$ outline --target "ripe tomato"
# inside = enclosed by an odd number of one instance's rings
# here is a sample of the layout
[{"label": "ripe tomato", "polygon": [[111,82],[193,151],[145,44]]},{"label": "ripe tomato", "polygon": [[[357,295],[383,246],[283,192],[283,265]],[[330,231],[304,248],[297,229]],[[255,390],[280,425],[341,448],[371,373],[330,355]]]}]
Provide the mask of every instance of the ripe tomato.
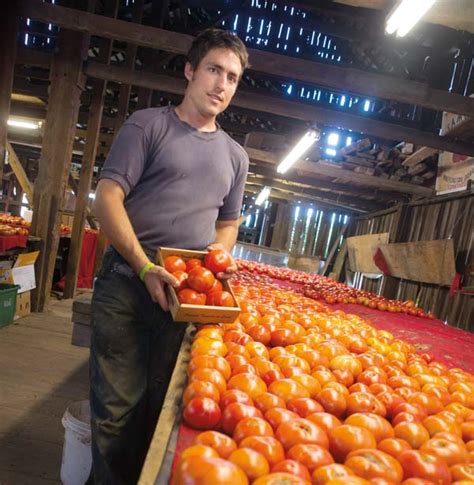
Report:
[{"label": "ripe tomato", "polygon": [[209,251],[206,255],[204,259],[204,264],[206,268],[207,268],[215,274],[226,271],[226,269],[234,264],[233,258],[227,251],[219,249],[214,249]]},{"label": "ripe tomato", "polygon": [[[281,346],[285,346],[297,343],[298,342],[298,338],[290,329],[286,328],[279,328],[271,331],[271,343],[272,347]],[[261,324],[264,324],[263,319]]]},{"label": "ripe tomato", "polygon": [[183,394],[183,403],[185,407],[188,404],[190,400],[196,397],[206,397],[211,398],[214,402],[219,402],[220,396],[219,391],[215,385],[211,382],[197,380],[189,383],[185,390]]},{"label": "ripe tomato", "polygon": [[347,398],[347,407],[346,412],[348,415],[356,413],[373,413],[378,414],[382,416],[386,416],[386,409],[384,405],[376,397],[368,393],[357,392],[350,394]]},{"label": "ripe tomato", "polygon": [[467,480],[474,481],[474,464],[463,463],[465,464],[457,464],[450,467],[450,471],[451,477],[453,481],[463,480]]},{"label": "ripe tomato", "polygon": [[202,260],[195,258],[191,258],[185,262],[186,266],[186,270],[185,271],[189,273],[190,270],[196,267],[201,267],[204,265],[203,264]]},{"label": "ripe tomato", "polygon": [[227,381],[230,377],[231,373],[231,368],[229,363],[223,357],[212,355],[198,355],[193,357],[189,363],[187,372],[189,377],[197,368],[210,368],[218,370],[224,377]]},{"label": "ripe tomato", "polygon": [[188,447],[181,453],[180,459],[184,459],[190,456],[200,456],[212,458],[219,458],[219,453],[211,447],[202,444],[199,444]]},{"label": "ripe tomato", "polygon": [[312,485],[324,485],[332,480],[337,479],[343,479],[350,476],[354,475],[353,471],[347,467],[343,465],[334,463],[335,464],[326,465],[319,468],[314,471],[312,477]]},{"label": "ripe tomato", "polygon": [[244,392],[253,399],[267,391],[267,387],[265,383],[259,376],[249,373],[241,373],[230,378],[230,379],[227,383],[227,389],[238,389]]},{"label": "ripe tomato", "polygon": [[399,455],[398,460],[404,471],[404,478],[407,479],[413,477],[421,478],[432,481],[440,485],[448,485],[451,483],[451,479],[449,469],[446,463],[440,458],[429,452],[414,450],[407,450]]},{"label": "ripe tomato", "polygon": [[394,427],[395,437],[400,438],[405,440],[409,443],[411,447],[415,449],[419,449],[425,442],[429,440],[430,436],[427,429],[421,423],[417,422],[403,422],[398,424]]},{"label": "ripe tomato", "polygon": [[183,304],[201,305],[205,305],[206,301],[206,293],[200,293],[190,288],[185,288],[177,292],[177,297],[179,302]]},{"label": "ripe tomato", "polygon": [[397,483],[401,482],[403,478],[403,469],[396,459],[390,455],[379,450],[368,449],[368,450],[361,449],[351,452],[346,459],[344,465],[353,470],[356,475],[369,480],[376,478],[383,478],[391,481]]},{"label": "ripe tomato", "polygon": [[298,444],[291,447],[287,452],[287,458],[292,459],[304,465],[309,471],[311,473],[317,468],[334,463],[334,459],[327,449],[317,444]]},{"label": "ripe tomato", "polygon": [[422,392],[416,392],[407,398],[408,403],[415,403],[420,405],[426,412],[429,415],[435,414],[440,412],[445,408],[441,400],[435,396]]},{"label": "ripe tomato", "polygon": [[226,435],[217,431],[205,431],[196,436],[193,443],[204,445],[213,448],[218,454],[222,458],[227,459],[231,453],[237,449],[237,445],[233,439]]},{"label": "ripe tomato", "polygon": [[271,468],[272,467],[281,461],[285,459],[285,452],[280,442],[276,438],[268,436],[251,436],[242,440],[240,444],[240,448],[250,448],[262,454],[267,460]]},{"label": "ripe tomato", "polygon": [[303,418],[297,418],[290,421],[286,421],[279,425],[275,433],[275,436],[281,443],[286,450],[297,444],[301,444],[308,443],[317,444],[326,448],[328,447],[328,439],[326,434],[324,431],[311,421]]},{"label": "ripe tomato", "polygon": [[247,329],[247,333],[252,337],[254,341],[263,343],[265,345],[269,345],[271,338],[271,334],[270,330],[259,324],[255,324]]},{"label": "ripe tomato", "polygon": [[171,274],[178,280],[180,286],[173,288],[178,292],[183,289],[188,287],[187,281],[187,277],[188,277],[187,273],[183,271],[176,271]]},{"label": "ripe tomato", "polygon": [[250,481],[252,482],[258,478],[269,473],[270,467],[266,458],[260,453],[250,448],[241,448],[235,451],[230,456],[228,460],[240,467],[245,473]]},{"label": "ripe tomato", "polygon": [[323,407],[316,401],[310,398],[305,398],[303,397],[301,398],[290,399],[287,403],[287,408],[292,411],[298,414],[300,417],[305,418],[309,415],[318,412],[324,411]]},{"label": "ripe tomato", "polygon": [[349,416],[344,422],[344,424],[359,426],[368,430],[371,431],[376,439],[377,443],[387,438],[394,438],[394,431],[390,423],[386,419],[379,415],[372,413],[356,413]]},{"label": "ripe tomato", "polygon": [[306,466],[298,461],[291,459],[285,459],[274,466],[271,470],[272,473],[276,473],[281,472],[290,474],[301,478],[309,482],[311,481],[311,476]]},{"label": "ripe tomato", "polygon": [[233,438],[235,442],[239,444],[243,439],[249,436],[274,436],[273,430],[269,423],[262,418],[258,417],[250,417],[248,418],[244,418],[239,421],[236,426],[233,433]]},{"label": "ripe tomato", "polygon": [[342,425],[328,432],[329,442],[329,450],[337,462],[344,462],[344,461],[349,453],[358,449],[368,448],[375,449],[377,443],[373,434],[369,431],[360,427],[351,425]]},{"label": "ripe tomato", "polygon": [[309,391],[302,385],[292,379],[281,379],[273,382],[269,385],[268,391],[282,398],[286,402],[293,398],[300,397],[309,397]]},{"label": "ripe tomato", "polygon": [[270,424],[275,431],[282,423],[296,419],[300,416],[293,412],[283,408],[273,408],[265,412],[265,418]]},{"label": "ripe tomato", "polygon": [[186,423],[191,427],[195,429],[208,430],[216,427],[220,421],[221,417],[221,411],[217,403],[212,399],[205,397],[195,397],[188,402],[184,409],[183,416]]},{"label": "ripe tomato", "polygon": [[258,409],[253,406],[248,405],[236,402],[230,404],[223,410],[222,417],[222,429],[229,435],[233,433],[236,426],[238,422],[244,418],[249,417],[262,417],[262,413]]},{"label": "ripe tomato", "polygon": [[307,485],[310,483],[298,476],[283,472],[275,472],[263,476],[256,480],[252,485]]},{"label": "ripe tomato", "polygon": [[205,268],[201,267],[194,267],[188,274],[188,283],[189,287],[200,293],[206,293],[210,290],[214,283],[215,278],[212,272]]},{"label": "ripe tomato", "polygon": [[255,408],[256,406],[262,413],[266,413],[269,409],[280,408],[286,409],[286,405],[284,401],[279,397],[270,393],[266,392],[259,395],[254,399]]},{"label": "ripe tomato", "polygon": [[473,440],[474,440],[474,420],[470,420],[472,421],[467,421],[461,424],[461,428],[462,436],[463,440],[466,442]]},{"label": "ripe tomato", "polygon": [[226,344],[220,341],[205,337],[199,337],[193,341],[191,348],[191,358],[192,358],[198,355],[210,355],[225,356],[228,350]]},{"label": "ripe tomato", "polygon": [[469,460],[469,454],[464,444],[459,441],[448,440],[441,438],[432,438],[427,441],[421,446],[420,450],[429,452],[441,458],[450,466],[460,463],[467,463]]},{"label": "ripe tomato", "polygon": [[388,438],[381,441],[377,444],[378,449],[396,458],[404,451],[412,449],[409,443],[403,439],[397,438]]},{"label": "ripe tomato", "polygon": [[328,387],[325,387],[317,394],[316,399],[318,402],[324,409],[327,412],[334,415],[339,418],[343,416],[345,413],[347,405],[347,399],[345,395],[336,389]]},{"label": "ripe tomato", "polygon": [[164,260],[164,267],[169,273],[173,273],[177,271],[180,271],[185,272],[186,270],[186,264],[183,259],[177,256],[167,256]]},{"label": "ripe tomato", "polygon": [[327,433],[331,430],[341,425],[342,423],[338,418],[333,415],[329,413],[323,412],[318,412],[310,414],[306,418],[314,423]]},{"label": "ripe tomato", "polygon": [[[226,390],[226,382],[224,377],[218,370],[211,368],[199,367],[191,374],[190,378],[190,382],[198,380],[199,381],[204,381],[213,383],[219,391],[221,393]],[[217,402],[220,400],[218,398]]]},{"label": "ripe tomato", "polygon": [[210,458],[199,456],[191,456],[180,461],[176,467],[172,482],[172,485],[248,485],[248,480],[245,474],[239,467],[227,460],[216,458]]},{"label": "ripe tomato", "polygon": [[237,389],[228,389],[221,394],[220,400],[219,404],[220,404],[221,409],[225,409],[228,405],[234,402],[245,404],[251,406],[255,405],[252,398],[242,391]]},{"label": "ripe tomato", "polygon": [[311,398],[315,399],[315,398],[321,389],[321,385],[317,379],[308,374],[302,373],[304,374],[299,374],[291,376],[290,378],[303,386],[309,393]]},{"label": "ripe tomato", "polygon": [[234,299],[230,292],[224,291],[215,290],[211,291],[207,295],[206,304],[211,306],[234,307],[235,305]]}]

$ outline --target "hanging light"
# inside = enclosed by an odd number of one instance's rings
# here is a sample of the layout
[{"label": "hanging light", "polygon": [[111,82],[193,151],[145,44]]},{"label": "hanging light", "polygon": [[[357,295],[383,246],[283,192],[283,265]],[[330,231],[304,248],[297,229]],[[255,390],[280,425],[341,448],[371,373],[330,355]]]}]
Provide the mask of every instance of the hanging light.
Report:
[{"label": "hanging light", "polygon": [[28,121],[16,119],[11,119],[11,118],[7,120],[8,127],[9,126],[11,126],[17,128],[22,128],[32,130],[36,130],[40,128],[41,126],[41,122]]},{"label": "hanging light", "polygon": [[260,206],[267,200],[269,196],[271,191],[271,187],[269,186],[265,186],[258,195],[256,201],[255,200],[255,205]]},{"label": "hanging light", "polygon": [[311,129],[304,135],[291,151],[279,165],[277,168],[277,173],[284,173],[299,160],[302,156],[320,137],[320,132],[314,129]]},{"label": "hanging light", "polygon": [[387,19],[385,30],[387,34],[392,34],[396,32],[397,37],[404,37],[418,22],[427,12],[437,0],[401,0],[391,12],[388,16]]}]

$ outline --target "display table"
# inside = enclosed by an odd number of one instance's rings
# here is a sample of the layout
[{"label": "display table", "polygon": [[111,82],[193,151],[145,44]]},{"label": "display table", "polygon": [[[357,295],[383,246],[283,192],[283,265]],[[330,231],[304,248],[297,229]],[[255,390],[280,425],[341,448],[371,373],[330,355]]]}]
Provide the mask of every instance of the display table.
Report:
[{"label": "display table", "polygon": [[20,247],[21,248],[26,248],[27,244],[28,236],[24,235],[14,235],[10,236],[0,236],[0,254],[4,253],[8,250],[14,248]]},{"label": "display table", "polygon": [[[77,288],[92,288],[94,273],[94,268],[95,260],[98,238],[98,234],[94,232],[85,232],[84,235],[79,266]],[[64,290],[66,275],[64,275],[56,285],[62,292]]]},{"label": "display table", "polygon": [[[344,304],[330,305],[325,303],[329,308],[358,315],[369,321],[375,328],[391,332],[394,336],[416,345],[421,352],[428,352],[437,360],[453,367],[460,367],[474,374],[474,334],[449,326],[438,320],[416,317],[402,313],[394,313],[384,312],[356,304]],[[183,343],[163,407],[140,479],[139,484],[167,484],[183,450],[192,445],[194,439],[199,432],[188,427],[181,422],[181,411],[180,406],[182,393],[186,384],[186,371],[189,358],[192,333],[190,326]],[[274,280],[279,286],[289,289],[298,289],[300,285]]]}]

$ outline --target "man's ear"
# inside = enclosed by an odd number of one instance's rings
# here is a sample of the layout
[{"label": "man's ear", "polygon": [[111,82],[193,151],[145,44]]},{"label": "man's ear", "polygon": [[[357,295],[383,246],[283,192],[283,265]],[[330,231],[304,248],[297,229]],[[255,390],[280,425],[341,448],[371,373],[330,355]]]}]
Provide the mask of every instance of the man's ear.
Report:
[{"label": "man's ear", "polygon": [[186,78],[188,82],[192,80],[194,72],[194,70],[190,62],[186,62],[185,65],[184,72],[185,78]]}]

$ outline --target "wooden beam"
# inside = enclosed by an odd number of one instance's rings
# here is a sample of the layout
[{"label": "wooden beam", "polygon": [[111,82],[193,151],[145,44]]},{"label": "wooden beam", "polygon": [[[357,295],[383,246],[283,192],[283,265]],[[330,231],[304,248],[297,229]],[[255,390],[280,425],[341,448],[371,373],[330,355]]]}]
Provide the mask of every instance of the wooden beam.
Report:
[{"label": "wooden beam", "polygon": [[0,182],[3,178],[3,171],[5,159],[8,127],[7,123],[10,110],[12,88],[13,86],[15,61],[17,44],[17,34],[19,26],[19,21],[16,2],[7,2],[2,5],[3,14],[0,17],[0,83]]},{"label": "wooden beam", "polygon": [[[70,173],[69,172],[68,179],[68,185],[76,197],[79,192],[79,185]],[[89,208],[87,208],[87,215],[86,217],[89,224],[92,229],[98,229],[97,225],[94,219],[91,214],[91,212]]]},{"label": "wooden beam", "polygon": [[7,154],[8,152],[9,162],[20,185],[22,189],[26,194],[30,206],[33,206],[33,187],[27,176],[22,164],[17,156],[15,151],[9,142],[7,140],[6,146]]},{"label": "wooden beam", "polygon": [[[300,160],[295,164],[295,169],[303,173],[325,175],[349,182],[356,183],[370,187],[375,187],[382,189],[426,197],[434,196],[434,192],[431,188],[422,187],[407,183],[384,179],[379,177],[356,173],[342,168],[338,168],[333,164],[328,164],[321,161],[317,162],[311,162],[304,160]],[[280,162],[273,153],[246,147],[246,150],[251,160],[274,164],[274,165]]]},{"label": "wooden beam", "polygon": [[[426,84],[363,71],[351,68],[346,68],[299,59],[259,50],[249,49],[250,58],[255,71],[287,78],[290,72],[292,79],[333,88],[338,90],[398,101],[404,103],[414,104],[437,110],[463,114],[474,118],[474,99],[440,90],[432,89]],[[19,0],[21,15],[35,19],[56,24],[63,28],[69,29],[152,48],[182,54],[186,54],[193,40],[192,36],[109,18],[42,2],[38,0]]]},{"label": "wooden beam", "polygon": [[325,276],[330,264],[331,264],[333,258],[339,245],[339,239],[344,236],[349,224],[349,218],[347,221],[342,227],[339,233],[335,239],[332,245],[331,249],[322,269],[320,274],[324,276]]},{"label": "wooden beam", "polygon": [[34,200],[34,209],[31,233],[41,238],[42,244],[40,255],[36,267],[37,289],[33,292],[32,307],[34,311],[43,311],[48,305],[56,256],[59,240],[60,212],[64,197],[69,171],[77,119],[79,111],[81,94],[85,81],[82,71],[83,60],[87,54],[87,40],[81,33],[62,30],[58,37],[57,52],[52,61],[50,94],[38,176],[35,183]]},{"label": "wooden beam", "polygon": [[408,167],[413,167],[415,166],[427,158],[439,152],[439,150],[427,147],[422,147],[404,160],[402,163],[403,166]]},{"label": "wooden beam", "polygon": [[[266,95],[248,91],[238,90],[230,105],[254,111],[259,111],[311,123],[317,123],[356,131],[390,140],[400,140],[461,154],[474,155],[474,144],[464,142],[399,125],[322,107],[301,102],[290,101],[279,96]],[[144,72],[137,72],[114,66],[106,66],[93,62],[89,62],[84,66],[84,71],[87,76],[159,90],[179,95],[184,95],[186,84],[184,79]]]}]

